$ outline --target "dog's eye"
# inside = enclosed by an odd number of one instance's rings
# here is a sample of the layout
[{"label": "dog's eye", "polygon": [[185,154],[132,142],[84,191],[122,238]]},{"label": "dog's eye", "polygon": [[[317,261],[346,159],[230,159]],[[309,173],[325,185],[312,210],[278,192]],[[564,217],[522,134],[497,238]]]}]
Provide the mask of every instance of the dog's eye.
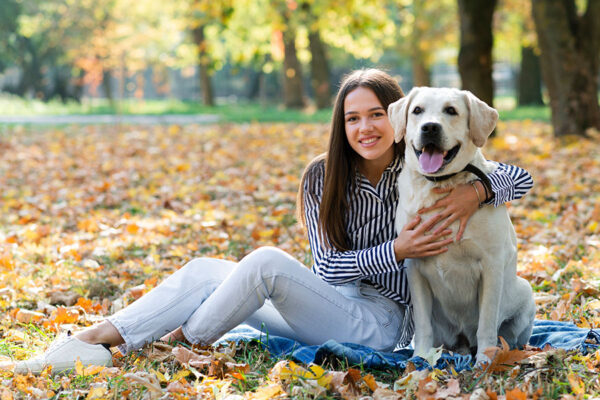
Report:
[{"label": "dog's eye", "polygon": [[421,114],[423,111],[424,110],[420,107],[418,106],[413,109],[412,113],[416,115]]},{"label": "dog's eye", "polygon": [[451,106],[449,106],[445,108],[444,111],[445,112],[450,115],[456,115],[458,114],[455,108]]}]

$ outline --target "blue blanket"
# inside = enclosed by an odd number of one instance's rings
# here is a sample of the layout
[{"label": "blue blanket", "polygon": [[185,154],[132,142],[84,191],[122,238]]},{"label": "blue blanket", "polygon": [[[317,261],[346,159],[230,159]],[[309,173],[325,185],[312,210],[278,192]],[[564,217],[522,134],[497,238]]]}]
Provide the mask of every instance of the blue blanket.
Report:
[{"label": "blue blanket", "polygon": [[[269,335],[247,326],[240,326],[223,336],[218,342],[256,340],[274,356],[290,358],[306,364],[315,363],[319,364],[331,356],[347,361],[350,365],[362,365],[367,368],[381,369],[392,368],[404,369],[409,361],[413,363],[420,369],[429,367],[426,361],[418,357],[412,357],[413,349],[403,349],[392,352],[380,352],[365,346],[349,343],[339,343],[333,340],[329,340],[321,345],[308,346],[291,339]],[[560,348],[569,350],[574,349],[584,352],[593,351],[600,346],[600,331],[596,329],[589,329],[579,328],[572,323],[546,320],[535,320],[532,335],[529,342],[531,346],[542,348],[548,345],[555,348]],[[461,355],[444,352],[436,365],[440,369],[451,365],[458,371],[471,368],[474,361],[470,355]]]}]

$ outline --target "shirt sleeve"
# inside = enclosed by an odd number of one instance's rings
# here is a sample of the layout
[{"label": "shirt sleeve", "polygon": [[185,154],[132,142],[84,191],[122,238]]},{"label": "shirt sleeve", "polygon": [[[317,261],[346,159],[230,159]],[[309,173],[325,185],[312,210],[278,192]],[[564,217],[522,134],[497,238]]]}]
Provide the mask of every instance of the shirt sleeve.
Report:
[{"label": "shirt sleeve", "polygon": [[521,198],[533,187],[533,180],[530,174],[525,170],[516,166],[511,165],[498,162],[494,162],[497,167],[493,172],[487,175],[489,179],[495,196],[486,202],[486,204],[491,204],[497,207],[507,202]]},{"label": "shirt sleeve", "polygon": [[306,225],[310,246],[314,261],[312,271],[326,282],[332,284],[341,284],[393,271],[397,271],[403,267],[403,262],[396,261],[393,245],[393,239],[373,247],[360,250],[339,251],[325,243],[319,232],[318,224],[319,218],[319,209],[322,191],[322,174],[312,174],[305,179],[304,192],[304,202]]}]

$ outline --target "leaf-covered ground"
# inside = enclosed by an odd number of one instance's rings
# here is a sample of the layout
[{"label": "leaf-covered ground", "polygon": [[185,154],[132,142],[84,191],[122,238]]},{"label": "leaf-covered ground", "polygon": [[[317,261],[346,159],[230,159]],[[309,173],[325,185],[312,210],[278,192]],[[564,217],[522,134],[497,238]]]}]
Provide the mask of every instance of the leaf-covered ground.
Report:
[{"label": "leaf-covered ground", "polygon": [[[73,126],[43,129],[5,128],[0,134],[0,362],[26,358],[47,347],[57,332],[85,327],[134,301],[187,261],[200,255],[237,260],[260,245],[276,245],[310,265],[309,247],[303,232],[295,224],[295,198],[302,169],[309,160],[326,148],[327,125],[297,124],[251,124],[203,126]],[[441,371],[367,371],[335,359],[321,366],[298,365],[289,360],[274,360],[254,343],[217,349],[195,349],[158,343],[124,357],[114,354],[114,368],[79,367],[68,375],[14,376],[10,370],[0,371],[0,399],[19,398],[220,398],[327,397],[392,399],[399,398],[469,398],[474,399],[581,398],[600,395],[600,352],[583,354],[545,349],[499,350],[495,363],[487,370],[456,374],[452,369]],[[509,205],[519,239],[519,273],[533,285],[539,318],[572,321],[582,327],[600,327],[600,134],[591,131],[592,139],[570,138],[560,141],[553,139],[549,124],[528,122],[508,122],[499,124],[499,137],[488,142],[485,149],[486,157],[524,166],[534,177],[535,187],[527,197]]]}]

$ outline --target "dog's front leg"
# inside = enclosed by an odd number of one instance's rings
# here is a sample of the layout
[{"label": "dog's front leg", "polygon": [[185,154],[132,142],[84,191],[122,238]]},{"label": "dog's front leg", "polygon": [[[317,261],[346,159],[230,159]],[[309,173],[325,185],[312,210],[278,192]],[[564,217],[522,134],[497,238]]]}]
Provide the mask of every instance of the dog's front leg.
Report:
[{"label": "dog's front leg", "polygon": [[503,281],[503,267],[489,259],[482,259],[482,278],[479,285],[479,317],[477,335],[477,346],[476,365],[481,366],[483,363],[492,361],[483,353],[487,348],[496,346],[498,339],[498,322]]},{"label": "dog's front leg", "polygon": [[422,265],[416,260],[406,260],[408,265],[407,269],[413,308],[413,315],[415,326],[415,333],[414,340],[415,348],[414,355],[423,357],[427,355],[433,346],[433,331],[431,319],[432,311],[432,293],[429,284],[419,270]]}]

